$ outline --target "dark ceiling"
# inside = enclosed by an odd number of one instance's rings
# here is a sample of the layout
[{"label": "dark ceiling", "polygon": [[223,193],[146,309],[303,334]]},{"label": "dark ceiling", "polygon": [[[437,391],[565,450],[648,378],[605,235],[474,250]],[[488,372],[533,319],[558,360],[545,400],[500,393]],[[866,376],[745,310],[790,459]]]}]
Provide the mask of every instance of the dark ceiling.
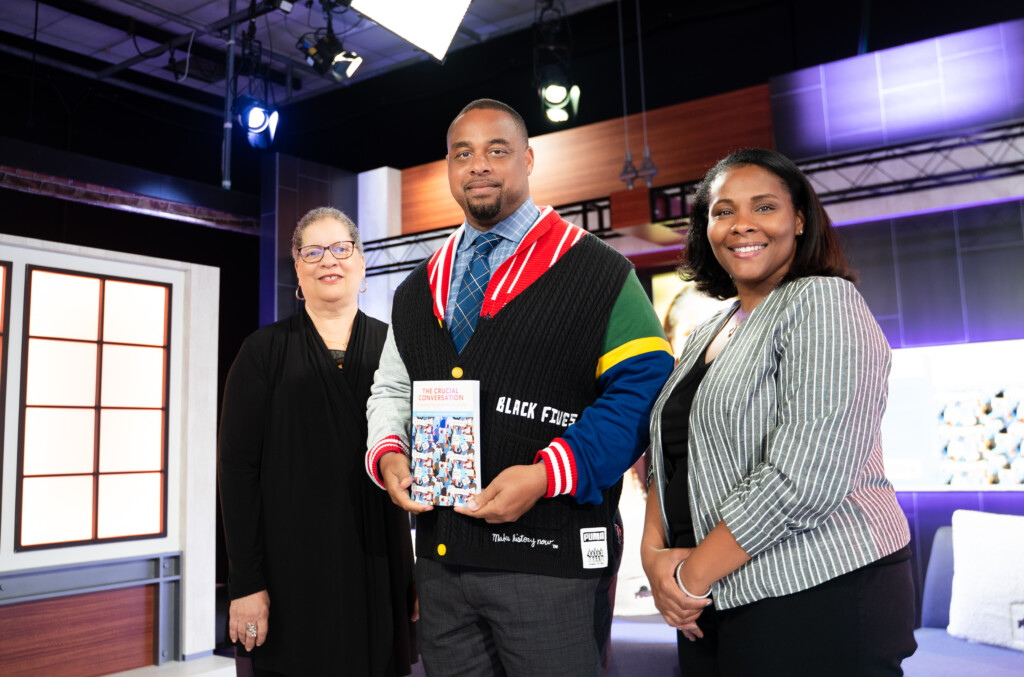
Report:
[{"label": "dark ceiling", "polygon": [[[233,38],[238,58],[232,68],[238,93],[257,92],[262,98],[284,104],[306,99],[410,65],[435,60],[431,56],[358,12],[361,0],[172,0],[6,0],[0,6],[0,50],[36,60],[90,78],[217,114],[226,89],[226,46]],[[553,0],[536,3],[520,0],[458,0],[465,10],[447,50],[452,53],[531,26],[542,12],[544,20],[563,18],[615,0]],[[306,60],[299,43],[314,45],[331,30],[344,48],[363,56],[362,66],[342,83],[321,76]],[[417,3],[426,10],[419,23],[435,15],[430,2]]]},{"label": "dark ceiling", "polygon": [[[0,134],[64,150],[217,185],[221,179],[222,82],[175,83],[167,52],[116,73],[117,84],[95,75],[132,57],[137,42],[144,53],[164,39],[209,26],[229,14],[227,0],[91,0],[47,0],[38,4],[40,15],[50,16],[48,36],[34,41],[36,3],[31,0],[5,0],[0,7],[0,125]],[[284,84],[274,86],[282,120],[273,150],[353,171],[389,166],[403,168],[439,159],[444,156],[444,132],[452,116],[470,99],[486,96],[502,99],[522,112],[533,135],[559,129],[542,116],[533,79],[533,3],[528,0],[476,0],[444,64],[433,61],[391,37],[379,37],[380,60],[347,85],[330,85],[304,65],[290,38],[317,23],[317,8],[298,3],[288,19],[270,13],[256,22],[256,38],[271,43],[280,56],[267,60],[282,83],[288,72],[301,83],[288,104]],[[707,3],[646,0],[640,2],[646,106],[652,109],[766,82],[775,75],[857,54],[1024,16],[1021,0],[719,0]],[[583,0],[566,6],[573,72],[583,92],[578,117],[568,124],[587,124],[623,115],[617,2]],[[635,0],[622,0],[628,112],[639,112],[641,104]],[[259,189],[260,151],[249,148],[236,132],[232,157],[233,189],[255,194]],[[139,5],[177,8],[180,21],[165,19],[134,30],[134,43],[110,14],[130,15]],[[210,69],[220,57],[214,36],[193,39],[196,68]],[[59,28],[54,12],[72,15],[89,14],[98,34],[75,38],[86,28]],[[106,58],[97,58],[97,46],[110,45]],[[72,33],[62,48],[55,36]],[[33,28],[26,36],[25,23],[30,15]],[[656,162],[657,139],[651,143]]]}]

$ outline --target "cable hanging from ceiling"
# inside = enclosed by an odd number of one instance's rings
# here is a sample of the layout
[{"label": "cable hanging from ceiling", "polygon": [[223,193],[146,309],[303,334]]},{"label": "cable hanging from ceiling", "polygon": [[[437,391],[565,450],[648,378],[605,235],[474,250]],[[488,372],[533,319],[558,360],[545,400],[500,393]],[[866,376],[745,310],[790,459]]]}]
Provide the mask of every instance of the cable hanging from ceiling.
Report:
[{"label": "cable hanging from ceiling", "polygon": [[639,171],[634,164],[630,148],[625,57],[622,5],[622,0],[616,0],[618,16],[620,67],[622,87],[623,115],[625,146],[625,162],[618,178],[632,191],[634,181],[639,178],[643,179],[648,188],[652,187],[654,176],[659,172],[652,160],[648,142],[646,112],[646,101],[643,60],[642,30],[640,4],[640,0],[635,0],[636,21],[641,99],[641,119],[644,148],[642,162]]},{"label": "cable hanging from ceiling", "polygon": [[626,184],[627,188],[631,190],[638,175],[637,170],[633,162],[629,145],[629,129],[626,82],[622,11],[621,0],[616,0],[618,19],[619,47],[620,57],[620,69],[622,93],[625,153],[625,159],[623,168],[618,178]]},{"label": "cable hanging from ceiling", "polygon": [[169,50],[169,68],[176,82],[184,82],[188,77],[191,60],[191,53],[196,31],[192,31],[189,39],[185,61],[184,72],[179,78],[177,71],[177,65],[174,54],[175,50],[172,46]]},{"label": "cable hanging from ceiling", "polygon": [[642,163],[637,173],[639,177],[643,179],[648,188],[653,187],[653,178],[659,172],[651,158],[648,142],[646,110],[645,79],[644,75],[643,56],[642,28],[640,12],[640,0],[635,1],[638,49],[641,101],[641,111],[644,151]]}]

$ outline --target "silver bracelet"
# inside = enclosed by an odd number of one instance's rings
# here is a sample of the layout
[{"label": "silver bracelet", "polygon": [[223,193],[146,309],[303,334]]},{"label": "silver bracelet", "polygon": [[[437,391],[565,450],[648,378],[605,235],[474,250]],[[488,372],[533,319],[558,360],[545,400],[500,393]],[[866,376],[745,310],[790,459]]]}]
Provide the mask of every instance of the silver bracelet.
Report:
[{"label": "silver bracelet", "polygon": [[709,588],[708,592],[702,595],[696,595],[688,591],[683,584],[681,577],[681,570],[685,560],[682,560],[677,566],[675,572],[675,578],[678,585],[681,590],[687,597],[695,599],[703,599],[708,598],[711,594],[712,590]]}]

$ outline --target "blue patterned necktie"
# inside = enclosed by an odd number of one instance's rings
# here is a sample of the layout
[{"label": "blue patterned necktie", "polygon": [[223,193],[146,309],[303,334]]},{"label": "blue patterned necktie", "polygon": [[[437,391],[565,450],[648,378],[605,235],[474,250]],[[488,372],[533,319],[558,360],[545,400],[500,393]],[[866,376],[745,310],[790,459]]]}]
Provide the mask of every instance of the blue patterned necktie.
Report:
[{"label": "blue patterned necktie", "polygon": [[475,250],[461,282],[455,304],[452,324],[450,332],[457,351],[460,354],[473,333],[482,307],[482,302],[491,274],[488,258],[501,236],[493,233],[485,233],[478,236],[474,244]]}]

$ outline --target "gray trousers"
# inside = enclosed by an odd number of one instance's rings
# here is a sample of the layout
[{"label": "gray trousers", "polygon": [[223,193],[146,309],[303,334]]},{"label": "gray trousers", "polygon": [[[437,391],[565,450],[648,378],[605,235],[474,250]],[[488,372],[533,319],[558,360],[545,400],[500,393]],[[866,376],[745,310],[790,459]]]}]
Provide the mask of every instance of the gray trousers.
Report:
[{"label": "gray trousers", "polygon": [[444,565],[422,557],[416,563],[416,577],[420,608],[419,634],[421,656],[428,677],[464,676],[555,677],[600,677],[610,631],[612,616],[609,588],[614,570],[599,578],[573,579]]}]

